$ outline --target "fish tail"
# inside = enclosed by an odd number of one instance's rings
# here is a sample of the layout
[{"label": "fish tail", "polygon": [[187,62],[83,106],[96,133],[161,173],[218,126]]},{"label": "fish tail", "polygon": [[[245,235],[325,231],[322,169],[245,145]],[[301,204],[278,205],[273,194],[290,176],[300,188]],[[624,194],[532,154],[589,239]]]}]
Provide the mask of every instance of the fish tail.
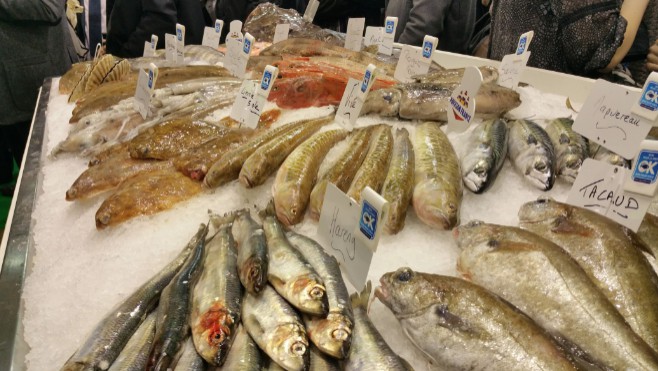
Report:
[{"label": "fish tail", "polygon": [[353,308],[362,308],[367,309],[369,302],[370,297],[372,290],[372,284],[370,280],[368,280],[363,290],[359,293],[353,293],[350,297]]},{"label": "fish tail", "polygon": [[261,219],[264,219],[269,216],[274,217],[276,217],[276,212],[275,208],[274,201],[275,200],[271,199],[265,208],[259,211],[259,215]]},{"label": "fish tail", "polygon": [[215,214],[210,210],[208,210],[209,220],[208,224],[212,223],[213,227],[217,229],[226,224],[232,224],[235,219],[236,219],[237,215],[237,211],[228,212],[223,215]]}]

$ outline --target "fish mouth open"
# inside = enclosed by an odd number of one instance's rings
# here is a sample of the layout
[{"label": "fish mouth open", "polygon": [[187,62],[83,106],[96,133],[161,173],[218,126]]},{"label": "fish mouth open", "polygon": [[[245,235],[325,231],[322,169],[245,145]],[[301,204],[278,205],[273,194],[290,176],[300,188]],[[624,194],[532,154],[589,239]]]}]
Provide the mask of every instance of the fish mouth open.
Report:
[{"label": "fish mouth open", "polygon": [[380,286],[376,287],[374,293],[375,297],[381,301],[384,305],[390,308],[390,304],[389,299],[390,297],[386,287],[387,287],[385,276],[380,278]]}]

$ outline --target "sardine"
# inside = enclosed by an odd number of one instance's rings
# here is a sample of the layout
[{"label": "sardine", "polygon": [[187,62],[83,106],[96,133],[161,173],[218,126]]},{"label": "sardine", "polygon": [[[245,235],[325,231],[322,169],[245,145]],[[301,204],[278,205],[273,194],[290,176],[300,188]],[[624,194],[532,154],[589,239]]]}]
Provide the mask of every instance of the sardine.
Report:
[{"label": "sardine", "polygon": [[616,166],[619,166],[630,169],[631,165],[630,161],[615,153],[610,151],[604,147],[594,142],[589,142],[589,156],[593,159],[609,163]]},{"label": "sardine", "polygon": [[386,125],[380,125],[373,133],[369,150],[361,166],[354,177],[350,186],[347,191],[347,195],[359,203],[361,198],[361,193],[367,185],[376,192],[380,192],[387,174],[393,149],[393,137],[390,127]]},{"label": "sardine", "polygon": [[381,277],[381,287],[374,293],[395,315],[407,336],[435,365],[452,370],[577,370],[567,356],[549,334],[531,319],[507,302],[483,288],[458,278],[417,272],[407,268],[401,268],[394,272],[387,273]]},{"label": "sardine", "polygon": [[395,136],[395,144],[393,150],[391,162],[385,179],[382,187],[381,196],[389,202],[389,209],[384,227],[386,232],[390,234],[397,234],[404,227],[407,211],[409,207],[413,193],[414,181],[414,173],[415,167],[413,146],[409,138],[409,132],[405,129],[397,129]]},{"label": "sardine", "polygon": [[304,320],[310,340],[323,352],[340,359],[346,358],[349,353],[354,323],[354,317],[348,292],[342,277],[338,263],[334,257],[326,253],[323,247],[313,240],[307,237],[291,231],[287,233],[288,239],[297,249],[318,273],[322,279],[327,289],[328,315],[324,317],[304,316]]},{"label": "sardine", "polygon": [[571,255],[585,271],[590,279],[617,309],[636,333],[640,335],[653,349],[658,351],[658,277],[642,252],[648,249],[633,232],[619,224],[595,212],[547,199],[540,199],[523,205],[519,212],[520,227],[533,232],[559,245]]},{"label": "sardine", "polygon": [[228,371],[260,371],[264,363],[266,357],[262,355],[257,345],[246,331],[242,325],[240,325],[237,330],[234,342],[224,364],[221,369]]},{"label": "sardine", "polygon": [[596,287],[576,261],[557,245],[530,232],[519,228],[487,224],[480,222],[472,222],[459,227],[455,231],[458,246],[462,249],[457,265],[458,271],[467,279],[497,294],[527,314],[550,333],[568,349],[575,349],[574,354],[584,353],[594,364],[606,369],[654,370],[658,368],[658,358],[652,350],[630,327],[616,309]]},{"label": "sardine", "polygon": [[282,227],[276,217],[273,202],[270,202],[263,216],[263,227],[268,245],[269,255],[268,278],[274,289],[292,305],[304,313],[326,316],[328,307],[326,289],[320,276],[298,250],[294,248],[288,240]]},{"label": "sardine", "polygon": [[154,340],[155,328],[156,312],[151,312],[130,339],[109,369],[109,371],[141,371],[146,368],[148,361],[148,355]]},{"label": "sardine", "polygon": [[242,284],[249,293],[258,294],[267,283],[269,259],[267,243],[265,237],[264,231],[260,225],[252,219],[248,209],[244,209],[236,211],[236,217],[233,223],[232,233],[235,237],[238,247],[238,253],[237,260],[239,277]]},{"label": "sardine", "polygon": [[316,134],[304,142],[289,155],[279,169],[274,183],[272,187],[272,194],[278,219],[286,226],[294,225],[302,221],[308,204],[310,195],[317,178],[319,167],[329,150],[338,142],[344,139],[348,134],[347,130],[337,129]]},{"label": "sardine", "polygon": [[506,122],[500,118],[495,120],[488,121],[476,127],[473,132],[468,145],[467,145],[465,154],[461,161],[462,174],[464,185],[471,191],[475,193],[481,193],[486,191],[494,182],[507,157],[508,139],[508,131]]},{"label": "sardine", "polygon": [[206,365],[203,359],[199,354],[195,348],[194,344],[191,337],[188,337],[183,346],[180,357],[176,362],[175,366],[172,371],[206,371]]},{"label": "sardine", "polygon": [[338,371],[342,370],[338,360],[329,356],[321,351],[315,346],[311,343],[310,352],[310,362],[309,371]]},{"label": "sardine", "polygon": [[309,363],[309,344],[304,326],[297,312],[270,286],[266,286],[257,297],[246,292],[242,309],[242,319],[244,327],[251,337],[270,358],[287,370],[298,371],[305,370]]},{"label": "sardine", "polygon": [[203,225],[176,258],[140,287],[125,300],[107,314],[98,324],[83,344],[62,368],[62,371],[87,370],[92,369],[107,370],[114,361],[134,333],[159,300],[160,294],[187,260],[195,246],[205,238],[207,231]]},{"label": "sardine", "polygon": [[415,163],[415,186],[412,201],[414,209],[419,219],[429,226],[440,229],[450,229],[459,223],[460,208],[463,195],[462,182],[458,159],[450,142],[437,123],[431,122],[426,122],[417,127],[414,141]]},{"label": "sardine", "polygon": [[570,183],[574,182],[585,159],[589,157],[589,152],[588,143],[586,139],[572,129],[573,120],[569,118],[559,118],[549,122],[546,128],[546,132],[551,140],[555,150],[556,160],[556,173],[565,180]]},{"label": "sardine", "polygon": [[555,178],[555,154],[553,146],[548,135],[542,128],[532,121],[526,120],[516,120],[509,123],[509,137],[508,154],[511,161],[515,168],[534,186],[542,190],[546,191],[550,190],[553,186]]},{"label": "sardine", "polygon": [[658,258],[658,216],[654,215],[650,213],[646,213],[644,218],[637,232],[638,237],[641,239],[650,251],[654,258]]},{"label": "sardine", "polygon": [[235,242],[231,233],[231,223],[220,226],[218,233],[207,243],[206,253],[201,276],[193,289],[191,307],[190,322],[193,342],[198,352],[205,361],[214,366],[221,366],[226,359],[231,347],[240,318],[242,291],[237,269],[237,255]]}]

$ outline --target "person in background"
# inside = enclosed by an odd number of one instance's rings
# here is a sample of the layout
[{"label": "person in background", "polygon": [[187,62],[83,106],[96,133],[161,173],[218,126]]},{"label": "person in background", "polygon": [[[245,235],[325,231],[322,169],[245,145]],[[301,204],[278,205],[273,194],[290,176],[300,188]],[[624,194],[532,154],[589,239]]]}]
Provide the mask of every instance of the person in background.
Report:
[{"label": "person in background", "polygon": [[650,48],[649,53],[647,57],[646,67],[649,71],[653,71],[658,72],[658,38]]},{"label": "person in background", "polygon": [[475,25],[477,0],[389,0],[386,9],[386,17],[392,16],[398,18],[395,40],[400,43],[418,46],[422,44],[425,35],[439,37],[439,44],[438,49],[451,52],[462,53],[468,53],[468,45]]},{"label": "person in background", "polygon": [[165,33],[176,34],[175,24],[180,23],[186,27],[185,44],[201,44],[205,25],[201,3],[197,0],[116,0],[114,4],[110,15],[106,48],[107,52],[116,56],[127,58],[139,57],[143,55],[144,43],[150,41],[152,33],[158,36],[158,48],[165,48]]},{"label": "person in background", "polygon": [[383,26],[384,21],[383,10],[386,6],[384,0],[326,0],[320,2],[313,23],[319,25],[320,27],[334,30],[342,32],[346,32],[348,22],[349,18],[365,18],[365,26]]}]

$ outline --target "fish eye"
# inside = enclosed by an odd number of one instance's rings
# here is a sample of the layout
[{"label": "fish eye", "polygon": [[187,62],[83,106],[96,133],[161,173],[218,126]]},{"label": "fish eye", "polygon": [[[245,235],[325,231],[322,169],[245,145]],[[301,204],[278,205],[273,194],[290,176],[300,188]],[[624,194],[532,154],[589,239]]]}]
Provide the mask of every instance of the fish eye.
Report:
[{"label": "fish eye", "polygon": [[400,273],[397,278],[399,282],[407,282],[411,279],[412,275],[411,271],[408,269],[406,269]]},{"label": "fish eye", "polygon": [[540,162],[536,163],[535,166],[534,166],[536,170],[541,171],[543,172],[547,167],[545,163],[544,162]]},{"label": "fish eye", "polygon": [[225,341],[225,333],[224,335],[223,331],[219,331],[211,334],[210,334],[209,338],[209,342],[212,344],[219,344]]},{"label": "fish eye", "polygon": [[291,214],[296,216],[297,214],[297,209],[295,208],[291,208],[290,211]]},{"label": "fish eye", "polygon": [[306,351],[306,347],[303,343],[299,342],[297,342],[292,345],[290,350],[291,352],[292,353],[298,356],[303,356]]},{"label": "fish eye", "polygon": [[342,341],[347,340],[347,339],[349,336],[349,332],[344,329],[337,329],[332,332],[332,336],[334,339]]},{"label": "fish eye", "polygon": [[312,289],[310,292],[310,296],[313,298],[318,299],[323,297],[324,295],[324,290],[320,287],[316,286],[312,288]]}]

